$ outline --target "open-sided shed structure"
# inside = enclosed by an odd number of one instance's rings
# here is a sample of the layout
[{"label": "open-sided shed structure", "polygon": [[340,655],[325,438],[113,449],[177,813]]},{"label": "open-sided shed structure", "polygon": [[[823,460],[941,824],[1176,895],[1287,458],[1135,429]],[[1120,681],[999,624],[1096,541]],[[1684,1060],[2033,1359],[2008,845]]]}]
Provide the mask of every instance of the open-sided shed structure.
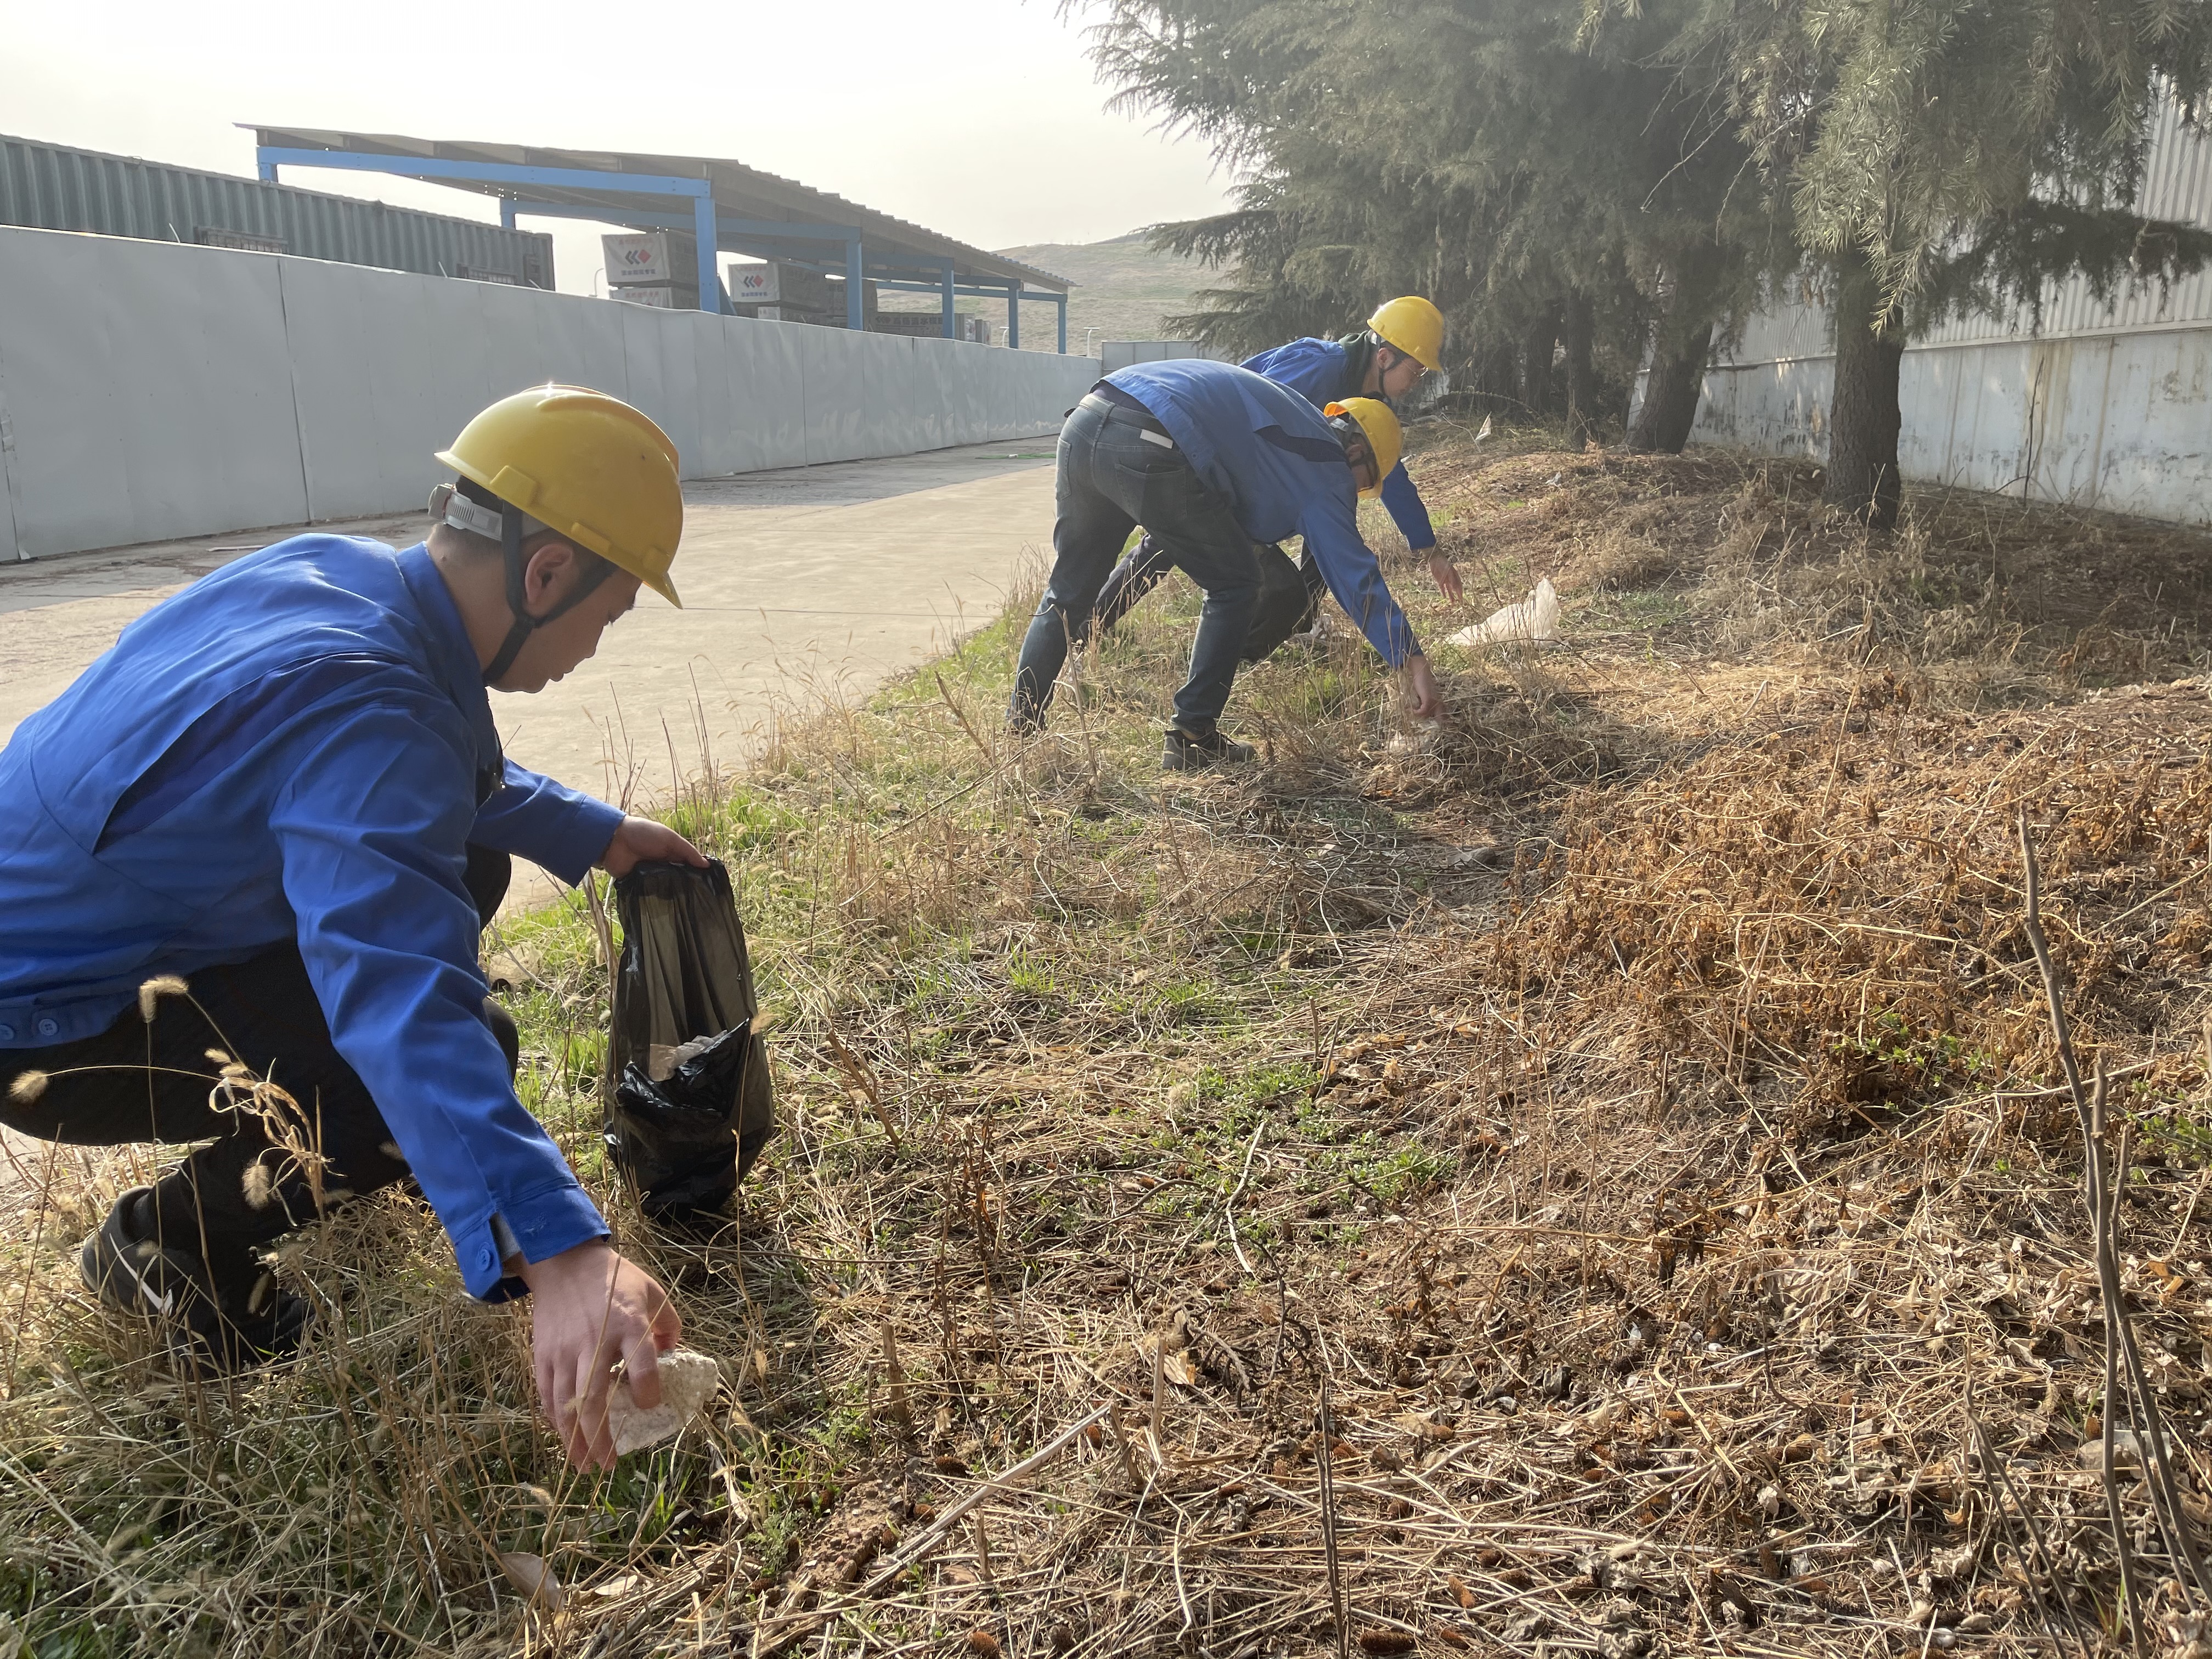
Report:
[{"label": "open-sided shed structure", "polygon": [[1008,302],[1007,343],[1018,347],[1023,301],[1053,302],[1057,311],[1058,350],[1066,352],[1066,279],[732,160],[573,150],[289,127],[254,126],[259,176],[273,181],[285,165],[378,172],[434,182],[497,198],[502,223],[511,228],[521,216],[583,219],[643,230],[675,230],[696,237],[702,308],[716,310],[721,303],[716,252],[737,252],[843,276],[849,328],[863,325],[863,286],[940,294],[945,335],[953,336],[955,296],[1002,297]]}]

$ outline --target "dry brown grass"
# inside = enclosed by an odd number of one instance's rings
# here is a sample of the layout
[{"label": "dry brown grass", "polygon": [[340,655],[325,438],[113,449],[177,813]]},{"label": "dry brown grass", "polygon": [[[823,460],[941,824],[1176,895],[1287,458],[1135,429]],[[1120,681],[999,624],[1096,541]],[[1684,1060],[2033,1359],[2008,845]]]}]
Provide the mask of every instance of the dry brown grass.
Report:
[{"label": "dry brown grass", "polygon": [[[2122,1627],[2097,1476],[2080,1461],[2099,1400],[2102,1327],[2068,1121],[2022,938],[2012,811],[2029,809],[2049,863],[2045,915],[2086,1047],[2108,1060],[2141,1154],[2122,1206],[2127,1296],[2202,1505],[2207,1309],[2204,841],[2212,703],[2176,674],[2202,668],[2203,539],[1947,497],[1918,500],[1907,532],[1875,541],[1818,517],[1794,471],[1728,459],[1472,453],[1458,440],[1415,460],[1485,610],[1551,571],[1569,599],[1567,643],[1547,656],[1449,662],[1454,714],[1436,732],[1409,731],[1352,641],[1250,672],[1235,708],[1271,761],[1249,779],[1160,780],[1145,718],[1164,706],[1190,624],[1176,593],[1133,617],[1036,744],[997,737],[1012,634],[1001,626],[878,701],[789,727],[761,774],[700,791],[684,820],[732,860],[775,1017],[787,1130],[721,1237],[653,1237],[610,1190],[620,1234],[678,1289],[690,1333],[736,1379],[709,1427],[603,1481],[568,1478],[525,1405],[518,1318],[461,1300],[428,1218],[404,1199],[363,1206],[301,1243],[293,1266],[337,1318],[301,1366],[229,1392],[179,1390],[72,1290],[64,1249],[104,1193],[58,1172],[45,1230],[3,1282],[16,1359],[0,1416],[0,1601],[59,1652],[1044,1655],[1292,1653],[2049,1652]],[[520,929],[531,1097],[605,1191],[592,1146],[604,970],[574,917]],[[558,1616],[528,1612],[495,1552],[541,1553],[569,1590]],[[988,1482],[1103,1405],[1113,1413],[1016,1490]],[[2154,1628],[2195,1617],[2145,1533]],[[980,1489],[981,1502],[921,1559],[902,1556]]]}]

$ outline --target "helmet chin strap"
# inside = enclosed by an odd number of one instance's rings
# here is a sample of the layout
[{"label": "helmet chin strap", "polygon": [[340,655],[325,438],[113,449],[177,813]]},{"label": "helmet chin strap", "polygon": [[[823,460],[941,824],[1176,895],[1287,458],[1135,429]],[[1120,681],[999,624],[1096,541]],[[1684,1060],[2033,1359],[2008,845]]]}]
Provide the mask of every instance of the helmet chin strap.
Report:
[{"label": "helmet chin strap", "polygon": [[528,610],[525,563],[522,555],[524,514],[509,502],[501,504],[502,550],[507,601],[514,621],[497,653],[483,672],[484,684],[494,686],[508,671],[532,633],[558,619],[588,597],[611,574],[614,566],[604,558],[594,561],[594,568],[580,580],[574,590],[543,616],[532,616]]}]

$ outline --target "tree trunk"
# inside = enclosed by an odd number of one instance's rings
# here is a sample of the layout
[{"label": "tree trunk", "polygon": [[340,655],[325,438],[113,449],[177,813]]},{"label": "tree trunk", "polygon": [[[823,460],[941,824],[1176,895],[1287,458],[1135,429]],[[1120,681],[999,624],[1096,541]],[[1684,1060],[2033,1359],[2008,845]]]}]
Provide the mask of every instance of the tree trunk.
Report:
[{"label": "tree trunk", "polygon": [[1705,241],[1684,247],[1673,259],[1673,291],[1667,311],[1654,330],[1652,356],[1642,404],[1629,434],[1628,447],[1633,452],[1679,453],[1688,440],[1698,406],[1714,331],[1716,300],[1723,257],[1718,244]]},{"label": "tree trunk", "polygon": [[1879,530],[1893,527],[1901,502],[1899,446],[1901,427],[1899,380],[1905,333],[1900,315],[1882,310],[1879,280],[1863,252],[1852,248],[1839,258],[1836,266],[1834,380],[1829,412],[1829,453],[1822,497]]},{"label": "tree trunk", "polygon": [[1559,331],[1559,316],[1557,306],[1548,307],[1534,319],[1522,338],[1522,401],[1531,416],[1541,417],[1553,409],[1553,358]]},{"label": "tree trunk", "polygon": [[1664,331],[1646,378],[1644,399],[1629,436],[1628,447],[1632,452],[1679,453],[1686,445],[1692,428],[1702,394],[1703,380],[1711,346],[1712,325],[1707,321],[1674,349],[1666,349]]},{"label": "tree trunk", "polygon": [[1594,438],[1598,418],[1597,393],[1594,361],[1594,303],[1589,295],[1578,289],[1570,291],[1565,302],[1564,319],[1569,447],[1578,452]]}]

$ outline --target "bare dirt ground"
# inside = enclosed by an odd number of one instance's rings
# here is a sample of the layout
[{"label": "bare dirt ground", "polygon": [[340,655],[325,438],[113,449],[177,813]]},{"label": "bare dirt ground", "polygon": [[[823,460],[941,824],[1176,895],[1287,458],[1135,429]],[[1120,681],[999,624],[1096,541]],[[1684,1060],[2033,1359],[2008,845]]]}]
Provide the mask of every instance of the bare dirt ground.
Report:
[{"label": "bare dirt ground", "polygon": [[[1265,762],[1242,776],[1162,779],[1155,721],[1182,668],[1194,600],[1177,581],[1088,657],[1041,740],[1009,745],[995,729],[1019,616],[684,798],[684,823],[731,860],[765,979],[784,1128],[727,1227],[696,1237],[647,1227],[598,1160],[605,965],[574,912],[514,929],[528,1095],[730,1379],[709,1423],[605,1480],[569,1475],[528,1413],[519,1320],[458,1299],[435,1226],[402,1197],[359,1206],[303,1236],[286,1267],[331,1321],[301,1364],[226,1395],[163,1382],[140,1339],[72,1300],[63,1242],[101,1194],[58,1179],[47,1237],[9,1259],[3,1526],[24,1542],[0,1567],[0,1607],[70,1651],[358,1652],[1098,1656],[2084,1653],[2121,1645],[2205,1659],[2209,1117],[2212,538],[2162,527],[1923,491],[1899,532],[1872,537],[1820,508],[1808,468],[1721,456],[1571,455],[1524,434],[1498,453],[1432,427],[1412,461],[1486,610],[1553,574],[1565,603],[1557,647],[1439,655],[1450,713],[1416,730],[1356,638],[1249,670],[1231,711]],[[2085,1207],[2085,1157],[2023,915],[2022,817],[2043,860],[2042,922],[2083,1067],[2111,1077],[2099,1147],[2112,1250],[2100,1260]],[[1390,572],[1425,638],[1461,625],[1401,559]],[[531,1610],[519,1556],[566,1587]]]}]

